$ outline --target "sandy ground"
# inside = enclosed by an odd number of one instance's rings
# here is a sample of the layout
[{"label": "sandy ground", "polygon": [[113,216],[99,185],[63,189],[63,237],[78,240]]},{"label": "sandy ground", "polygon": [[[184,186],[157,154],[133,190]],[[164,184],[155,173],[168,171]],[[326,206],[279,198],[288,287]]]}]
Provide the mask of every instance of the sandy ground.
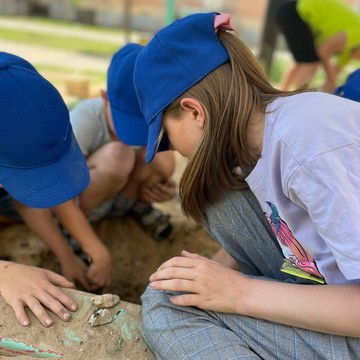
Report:
[{"label": "sandy ground", "polygon": [[[161,263],[173,256],[179,255],[182,249],[198,253],[204,256],[210,257],[218,250],[218,245],[209,236],[201,226],[188,219],[182,213],[178,195],[173,200],[160,204],[155,204],[162,212],[170,215],[173,226],[173,231],[167,239],[160,241],[154,240],[136,221],[129,217],[105,219],[92,225],[95,231],[110,250],[113,256],[112,279],[112,284],[108,291],[120,295],[122,300],[140,304],[140,296],[147,285],[149,275],[156,270]],[[23,224],[17,224],[9,226],[0,227],[0,255],[7,257],[16,262],[42,267],[58,272],[60,268],[56,259],[38,237]],[[178,183],[185,164],[185,160],[176,152],[177,167],[173,178]]]},{"label": "sandy ground", "polygon": [[76,300],[80,309],[74,313],[70,322],[66,323],[56,318],[53,326],[49,329],[40,326],[34,317],[29,313],[32,324],[26,328],[20,327],[16,322],[11,309],[4,302],[0,300],[0,310],[2,315],[0,321],[0,359],[5,359],[9,357],[24,360],[32,358],[53,358],[75,360],[100,360],[111,359],[134,360],[152,360],[156,358],[148,348],[141,335],[140,322],[140,306],[121,301],[116,305],[109,309],[112,319],[111,323],[94,327],[88,323],[90,316],[97,308],[92,302],[94,295],[73,290],[64,290]]},{"label": "sandy ground", "polygon": [[[31,327],[24,329],[17,324],[11,308],[0,299],[0,359],[4,356],[1,352],[2,337],[40,348],[55,351],[57,357],[75,360],[93,359],[99,360],[112,359],[147,360],[155,359],[152,353],[147,347],[140,333],[140,311],[141,307],[140,296],[148,284],[148,277],[162,262],[179,253],[183,249],[210,257],[218,250],[218,245],[210,238],[202,227],[184,217],[181,212],[179,198],[175,198],[171,201],[156,205],[163,211],[171,215],[174,230],[167,240],[159,242],[154,240],[131,218],[105,219],[93,226],[101,239],[108,247],[113,255],[112,284],[107,292],[119,295],[122,301],[112,311],[114,318],[112,323],[94,328],[87,323],[93,308],[91,301],[92,294],[76,291],[70,292],[79,305],[79,309],[68,324],[58,320],[50,329],[46,329],[33,318]],[[25,225],[20,224],[0,228],[0,254],[18,262],[42,267],[59,272],[58,262],[36,235],[31,232]],[[186,161],[177,154],[177,167],[174,179],[178,181]],[[28,359],[30,355],[20,355],[17,359]]]}]

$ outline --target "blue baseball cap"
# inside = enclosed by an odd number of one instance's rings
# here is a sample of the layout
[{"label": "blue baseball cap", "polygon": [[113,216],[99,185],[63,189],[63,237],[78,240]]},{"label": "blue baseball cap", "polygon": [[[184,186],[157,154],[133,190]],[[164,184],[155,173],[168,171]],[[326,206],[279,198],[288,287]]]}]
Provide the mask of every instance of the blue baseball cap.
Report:
[{"label": "blue baseball cap", "polygon": [[113,55],[107,74],[107,89],[113,121],[116,133],[120,140],[129,145],[145,146],[147,142],[148,132],[148,126],[141,112],[133,81],[133,76],[135,61],[138,54],[143,46],[133,43],[129,43],[123,47]]},{"label": "blue baseball cap", "polygon": [[341,86],[335,89],[334,94],[354,101],[360,102],[360,69],[356,69],[358,70],[353,71],[347,78],[345,83]]},{"label": "blue baseball cap", "polygon": [[229,60],[229,55],[217,36],[214,27],[215,16],[219,13],[206,13],[194,14],[176,21],[158,32],[150,42],[140,51],[136,61],[134,73],[134,82],[141,109],[149,128],[146,157],[146,162],[151,162],[157,151],[170,148],[167,137],[163,137],[159,145],[159,138],[162,125],[162,116],[164,109],[187,90],[207,76],[211,72]]},{"label": "blue baseball cap", "polygon": [[86,161],[74,137],[70,123],[68,110],[61,96],[54,86],[39,74],[30,63],[18,56],[0,51],[0,183],[16,200],[30,207],[41,208],[53,207],[74,197],[84,190],[89,182],[89,174]]}]

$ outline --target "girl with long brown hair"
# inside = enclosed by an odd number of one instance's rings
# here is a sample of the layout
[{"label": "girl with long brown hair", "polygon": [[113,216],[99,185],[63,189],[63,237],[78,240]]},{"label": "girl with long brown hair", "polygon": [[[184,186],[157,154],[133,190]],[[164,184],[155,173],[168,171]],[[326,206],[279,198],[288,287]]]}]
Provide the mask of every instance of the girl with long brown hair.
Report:
[{"label": "girl with long brown hair", "polygon": [[150,284],[142,297],[142,316],[144,336],[159,359],[332,359],[354,359],[360,357],[360,243],[360,228],[357,223],[360,216],[360,119],[360,104],[330,94],[300,91],[282,92],[270,85],[250,49],[231,31],[230,19],[226,14],[208,13],[188,16],[159,31],[140,52],[136,61],[134,79],[141,108],[149,127],[146,161],[151,161],[156,152],[170,148],[178,151],[189,159],[179,187],[185,214],[202,223],[232,258],[231,266],[186,251],[162,264],[150,277]]}]

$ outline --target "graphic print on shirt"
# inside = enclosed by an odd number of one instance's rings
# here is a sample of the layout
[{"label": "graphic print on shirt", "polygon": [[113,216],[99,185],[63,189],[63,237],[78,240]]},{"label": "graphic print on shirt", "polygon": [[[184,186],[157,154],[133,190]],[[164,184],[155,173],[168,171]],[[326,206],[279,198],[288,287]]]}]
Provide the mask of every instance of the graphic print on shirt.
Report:
[{"label": "graphic print on shirt", "polygon": [[278,241],[284,246],[288,248],[292,253],[292,254],[288,260],[302,270],[310,274],[319,278],[323,279],[323,277],[317,268],[315,259],[309,254],[305,250],[297,240],[293,234],[284,220],[282,220],[275,205],[268,201],[266,202],[271,210],[270,217],[265,211],[265,215],[269,223],[272,230],[276,236]]}]

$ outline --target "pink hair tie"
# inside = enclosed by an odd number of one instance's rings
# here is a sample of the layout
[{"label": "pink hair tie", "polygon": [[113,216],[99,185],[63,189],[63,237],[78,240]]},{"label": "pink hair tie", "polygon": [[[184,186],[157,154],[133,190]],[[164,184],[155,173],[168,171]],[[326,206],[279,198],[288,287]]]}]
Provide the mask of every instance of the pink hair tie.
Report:
[{"label": "pink hair tie", "polygon": [[227,13],[222,13],[218,15],[215,15],[214,24],[215,32],[216,32],[221,29],[224,30],[229,30],[234,31],[234,30],[230,23],[231,16]]}]

